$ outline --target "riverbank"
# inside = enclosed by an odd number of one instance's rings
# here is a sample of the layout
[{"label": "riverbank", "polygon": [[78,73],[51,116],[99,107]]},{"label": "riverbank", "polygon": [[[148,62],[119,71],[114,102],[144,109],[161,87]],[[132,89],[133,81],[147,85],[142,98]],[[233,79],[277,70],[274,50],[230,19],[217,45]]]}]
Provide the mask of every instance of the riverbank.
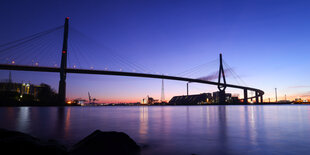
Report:
[{"label": "riverbank", "polygon": [[3,129],[0,129],[0,150],[11,154],[15,154],[48,155],[83,155],[90,154],[94,155],[98,154],[103,155],[136,155],[140,154],[140,148],[135,141],[131,139],[128,135],[122,132],[118,132],[112,131],[108,132],[104,132],[97,130],[92,133],[91,134],[72,146],[68,148],[61,144],[55,140],[44,141],[25,133]]},{"label": "riverbank", "polygon": [[[233,103],[215,104],[174,104],[176,105],[170,104],[153,104],[149,105],[141,104],[140,105],[136,104],[135,105],[129,104],[116,104],[118,103],[112,104],[106,104],[88,105],[84,105],[81,107],[87,107],[91,106],[91,107],[95,106],[99,106],[103,107],[108,106],[209,106],[228,105],[250,105],[248,106],[255,105],[288,105],[292,104],[297,105],[309,105],[310,103],[302,103],[286,102],[280,103],[270,102],[267,102],[263,103],[247,103],[249,104],[241,103]],[[62,107],[54,104],[48,104],[44,105],[40,104],[3,104],[1,105],[0,103],[0,107],[23,107],[25,106],[30,107],[34,106],[35,107],[44,107],[55,106]],[[68,107],[73,106],[80,106],[82,105],[72,105],[66,104],[68,105],[63,105]]]}]

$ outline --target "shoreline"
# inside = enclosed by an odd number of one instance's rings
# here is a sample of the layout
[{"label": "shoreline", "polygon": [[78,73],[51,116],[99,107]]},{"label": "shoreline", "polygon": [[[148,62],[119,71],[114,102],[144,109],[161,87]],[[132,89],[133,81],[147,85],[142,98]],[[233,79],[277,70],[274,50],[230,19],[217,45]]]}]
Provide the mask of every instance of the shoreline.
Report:
[{"label": "shoreline", "polygon": [[140,154],[141,148],[133,139],[124,132],[110,131],[104,131],[96,130],[76,143],[70,146],[67,146],[54,139],[44,140],[38,138],[26,133],[13,130],[9,130],[4,128],[0,128],[0,149],[4,152],[10,152],[10,154],[30,154],[39,155],[43,154],[50,155],[73,155],[96,154],[133,155],[137,155]]},{"label": "shoreline", "polygon": [[142,106],[142,107],[149,106],[185,106],[229,106],[234,105],[238,106],[240,105],[251,106],[256,105],[254,106],[265,105],[310,105],[310,103],[298,103],[288,102],[286,103],[262,103],[244,104],[240,103],[240,104],[231,103],[229,104],[225,103],[227,104],[189,104],[169,105],[128,105],[124,104],[104,105],[88,105],[84,106],[74,105],[67,105],[63,106],[53,105],[0,105],[0,107],[103,107],[120,106],[137,106],[135,107]]}]

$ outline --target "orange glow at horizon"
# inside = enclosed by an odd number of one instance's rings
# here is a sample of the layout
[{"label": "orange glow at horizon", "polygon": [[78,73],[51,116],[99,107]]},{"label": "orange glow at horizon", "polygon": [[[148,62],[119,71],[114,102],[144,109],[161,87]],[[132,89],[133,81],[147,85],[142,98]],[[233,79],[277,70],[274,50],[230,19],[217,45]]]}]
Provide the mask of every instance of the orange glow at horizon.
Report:
[{"label": "orange glow at horizon", "polygon": [[[134,103],[141,102],[143,98],[145,98],[147,95],[143,96],[137,95],[139,97],[132,97],[129,99],[123,98],[125,97],[119,98],[107,98],[102,97],[100,98],[96,98],[99,99],[95,102],[100,103]],[[308,96],[306,97],[301,94],[298,94],[294,95],[288,95],[286,96],[286,100],[293,101],[297,98],[301,98],[303,100],[310,100],[310,95],[308,98]],[[269,102],[269,98],[271,102],[275,102],[276,100],[277,99],[273,96],[268,95],[264,96],[264,102]],[[166,100],[168,103],[170,99],[174,96],[185,95],[183,94],[171,94],[169,95],[170,96],[166,95]],[[285,100],[285,96],[278,96],[277,101]],[[157,100],[160,100],[160,96],[153,96],[149,95],[151,97],[152,97]],[[73,100],[80,97],[69,97],[68,100]],[[241,96],[240,100],[242,98]],[[87,98],[86,101],[88,101]]]}]

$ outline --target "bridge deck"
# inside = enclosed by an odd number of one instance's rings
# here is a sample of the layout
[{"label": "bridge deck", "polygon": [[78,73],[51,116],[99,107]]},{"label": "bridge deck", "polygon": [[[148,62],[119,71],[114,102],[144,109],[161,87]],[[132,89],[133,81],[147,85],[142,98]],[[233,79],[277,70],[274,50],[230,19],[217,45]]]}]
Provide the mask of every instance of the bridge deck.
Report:
[{"label": "bridge deck", "polygon": [[[141,73],[127,72],[113,71],[101,70],[97,70],[79,69],[67,68],[66,71],[68,73],[87,74],[108,75],[124,76],[139,77],[151,78],[164,79],[174,80],[199,83],[205,84],[218,85],[218,83],[217,82],[188,78],[184,77],[180,77],[164,75],[151,74]],[[60,72],[60,68],[52,67],[48,67],[30,66],[10,65],[4,64],[0,64],[0,69],[5,70],[14,70],[27,71],[48,72]],[[231,88],[246,89],[252,91],[256,91],[260,94],[258,95],[263,95],[264,93],[262,90],[254,88],[230,84],[226,84],[226,86]],[[225,84],[220,83],[223,85]]]}]

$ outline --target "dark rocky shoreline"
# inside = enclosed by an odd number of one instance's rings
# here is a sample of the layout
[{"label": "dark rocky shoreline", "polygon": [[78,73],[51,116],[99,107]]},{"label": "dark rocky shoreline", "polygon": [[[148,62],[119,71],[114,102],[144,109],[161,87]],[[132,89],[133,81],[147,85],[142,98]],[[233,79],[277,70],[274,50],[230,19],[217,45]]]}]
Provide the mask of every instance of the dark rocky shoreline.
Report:
[{"label": "dark rocky shoreline", "polygon": [[74,145],[72,147],[68,148],[54,140],[44,141],[27,134],[20,132],[7,130],[5,129],[0,129],[0,146],[1,152],[8,152],[8,154],[15,154],[46,155],[100,155],[140,155],[140,148],[133,139],[132,139],[126,134],[122,132],[108,131],[110,132],[104,132],[97,130],[92,133]]}]

